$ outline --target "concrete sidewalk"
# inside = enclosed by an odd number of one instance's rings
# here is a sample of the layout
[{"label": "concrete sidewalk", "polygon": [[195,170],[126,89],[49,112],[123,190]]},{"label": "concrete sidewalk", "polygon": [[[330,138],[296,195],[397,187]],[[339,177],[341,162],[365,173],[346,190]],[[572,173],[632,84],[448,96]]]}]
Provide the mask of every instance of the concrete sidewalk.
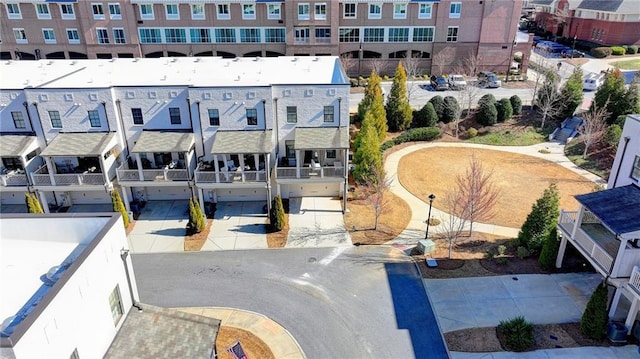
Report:
[{"label": "concrete sidewalk", "polygon": [[609,359],[623,359],[640,358],[637,345],[628,345],[619,347],[582,347],[572,348],[550,349],[519,353],[510,352],[476,353],[451,352],[451,359],[584,359],[588,358]]}]

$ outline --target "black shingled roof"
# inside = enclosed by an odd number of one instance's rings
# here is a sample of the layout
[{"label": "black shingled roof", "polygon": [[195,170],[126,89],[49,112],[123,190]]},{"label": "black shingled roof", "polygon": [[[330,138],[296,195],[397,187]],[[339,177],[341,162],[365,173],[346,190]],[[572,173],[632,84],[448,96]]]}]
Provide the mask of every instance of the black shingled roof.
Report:
[{"label": "black shingled roof", "polygon": [[628,185],[611,189],[575,196],[576,199],[590,211],[596,215],[604,224],[617,234],[622,234],[640,231],[640,187],[633,185]]},{"label": "black shingled roof", "polygon": [[591,10],[612,12],[616,12],[617,10],[624,1],[625,0],[583,0],[578,7],[580,9]]}]

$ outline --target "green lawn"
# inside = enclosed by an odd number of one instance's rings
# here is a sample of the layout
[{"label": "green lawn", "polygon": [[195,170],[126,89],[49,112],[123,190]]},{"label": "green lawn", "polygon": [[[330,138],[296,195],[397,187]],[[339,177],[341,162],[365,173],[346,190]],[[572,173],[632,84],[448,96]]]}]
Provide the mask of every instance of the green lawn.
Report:
[{"label": "green lawn", "polygon": [[503,146],[524,146],[531,145],[543,142],[546,140],[547,136],[533,129],[529,129],[528,131],[501,131],[491,132],[466,140],[466,142],[472,143],[492,145]]},{"label": "green lawn", "polygon": [[614,62],[613,61],[612,65],[622,70],[640,70],[640,59],[632,59],[634,60],[630,60]]}]

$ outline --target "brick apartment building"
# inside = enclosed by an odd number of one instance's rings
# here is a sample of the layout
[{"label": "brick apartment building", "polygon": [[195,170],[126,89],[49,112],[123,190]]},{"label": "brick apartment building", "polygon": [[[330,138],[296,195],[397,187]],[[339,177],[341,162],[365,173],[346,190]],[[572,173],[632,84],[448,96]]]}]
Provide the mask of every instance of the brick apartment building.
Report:
[{"label": "brick apartment building", "polygon": [[367,1],[360,0],[288,1],[258,0],[253,1],[195,0],[121,0],[104,1],[50,0],[7,0],[0,2],[0,33],[2,40],[1,59],[70,59],[131,57],[196,56],[244,57],[341,55],[350,58],[346,65],[349,75],[366,74],[373,68],[382,73],[392,73],[398,58],[409,57],[419,58],[419,66],[424,73],[450,72],[466,58],[479,55],[479,68],[506,72],[510,54],[518,52],[528,53],[529,44],[520,42],[514,46],[519,16],[522,8],[522,0],[389,0]]},{"label": "brick apartment building", "polygon": [[538,26],[554,36],[560,36],[607,45],[640,45],[640,2],[636,0],[612,0],[608,1],[598,0],[533,0],[528,3],[536,8],[536,21]]}]

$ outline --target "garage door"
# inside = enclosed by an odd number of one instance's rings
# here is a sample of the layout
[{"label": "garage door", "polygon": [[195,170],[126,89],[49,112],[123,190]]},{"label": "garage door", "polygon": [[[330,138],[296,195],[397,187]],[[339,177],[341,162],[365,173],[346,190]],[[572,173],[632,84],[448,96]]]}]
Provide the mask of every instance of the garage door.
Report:
[{"label": "garage door", "polygon": [[340,192],[340,183],[315,183],[313,184],[291,184],[286,186],[288,187],[282,191],[287,193],[288,191],[289,197],[303,197],[307,196],[324,197],[329,197],[338,196]]},{"label": "garage door", "polygon": [[67,192],[71,199],[71,204],[90,204],[111,203],[111,199],[110,194],[103,191],[98,191],[78,192],[72,191],[74,192]]},{"label": "garage door", "polygon": [[145,190],[147,200],[172,200],[187,199],[191,198],[192,194],[191,190],[187,187],[175,187],[177,188],[169,187],[147,187]]},{"label": "garage door", "polygon": [[252,188],[250,189],[216,189],[217,198],[217,202],[249,201],[267,201],[267,190],[263,188]]},{"label": "garage door", "polygon": [[3,204],[20,204],[24,205],[25,203],[25,193],[23,192],[1,192],[0,195],[0,203]]}]

